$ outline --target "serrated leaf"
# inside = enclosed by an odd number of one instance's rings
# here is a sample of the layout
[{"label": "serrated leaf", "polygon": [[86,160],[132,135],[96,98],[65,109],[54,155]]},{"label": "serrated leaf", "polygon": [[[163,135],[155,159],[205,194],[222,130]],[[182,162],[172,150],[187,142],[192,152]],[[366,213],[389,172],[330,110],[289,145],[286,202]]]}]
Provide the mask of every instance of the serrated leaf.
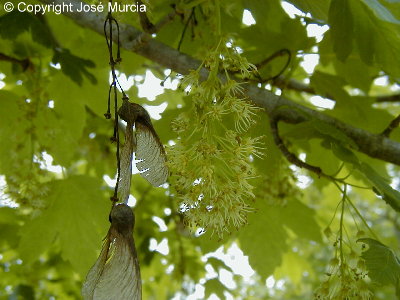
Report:
[{"label": "serrated leaf", "polygon": [[358,168],[365,176],[376,189],[382,197],[384,201],[388,204],[395,210],[400,213],[400,192],[392,188],[384,178],[380,175],[372,168],[367,164],[363,162],[359,166]]},{"label": "serrated leaf", "polygon": [[21,241],[19,247],[22,259],[28,263],[33,262],[53,244],[55,238],[58,237],[61,247],[61,254],[64,259],[70,261],[75,270],[84,276],[96,257],[97,251],[101,246],[101,241],[104,237],[107,225],[109,204],[100,191],[100,182],[91,177],[83,176],[74,176],[66,179],[54,181],[49,184],[50,191],[46,199],[51,205],[42,215],[25,224],[21,231]]},{"label": "serrated leaf", "polygon": [[332,36],[334,53],[336,53],[337,57],[340,61],[345,61],[352,51],[353,45],[353,16],[351,11],[347,0],[332,0],[329,10],[329,14],[328,19]]},{"label": "serrated leaf", "polygon": [[374,281],[380,284],[384,285],[393,284],[398,290],[400,287],[400,262],[393,250],[388,247],[380,242],[376,240],[369,238],[358,239],[357,242],[361,242],[366,244],[369,246],[367,250],[362,253],[361,257],[365,260],[368,271],[368,276]]}]

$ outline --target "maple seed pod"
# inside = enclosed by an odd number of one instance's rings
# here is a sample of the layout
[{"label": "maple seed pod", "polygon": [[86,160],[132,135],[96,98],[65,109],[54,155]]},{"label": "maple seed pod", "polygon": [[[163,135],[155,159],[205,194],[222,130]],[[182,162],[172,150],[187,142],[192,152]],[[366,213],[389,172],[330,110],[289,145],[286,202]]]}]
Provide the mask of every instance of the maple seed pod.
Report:
[{"label": "maple seed pod", "polygon": [[151,183],[154,186],[159,186],[165,183],[168,177],[168,170],[166,164],[166,157],[164,148],[151,122],[150,116],[144,108],[138,104],[129,102],[125,97],[122,105],[117,112],[122,119],[127,122],[127,127],[131,128],[134,124],[136,130],[135,134],[136,140],[136,160],[139,160],[136,165],[139,171],[141,176]]},{"label": "maple seed pod", "polygon": [[135,221],[134,215],[131,208],[125,204],[120,204],[113,207],[109,217],[111,224],[104,243],[99,257],[89,272],[83,285],[82,290],[82,295],[84,300],[111,300],[109,299],[122,300],[128,299],[137,300],[141,300],[141,280],[139,264],[132,234]]}]

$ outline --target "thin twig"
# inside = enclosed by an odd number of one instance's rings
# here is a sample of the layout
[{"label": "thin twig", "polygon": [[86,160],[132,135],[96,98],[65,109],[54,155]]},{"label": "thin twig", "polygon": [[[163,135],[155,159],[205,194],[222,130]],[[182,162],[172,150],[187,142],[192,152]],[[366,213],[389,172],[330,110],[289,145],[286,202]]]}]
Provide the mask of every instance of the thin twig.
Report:
[{"label": "thin twig", "polygon": [[153,26],[151,32],[144,31],[137,36],[133,42],[133,48],[137,50],[138,49],[144,46],[148,41],[152,39],[152,34],[159,32],[163,27],[173,20],[176,14],[176,10],[167,15],[156,24],[151,26]]},{"label": "thin twig", "polygon": [[386,129],[382,132],[382,135],[386,137],[389,137],[392,131],[397,128],[400,124],[400,115],[399,115],[394,119],[393,119]]},{"label": "thin twig", "polygon": [[196,7],[192,8],[191,14],[189,16],[185,24],[184,25],[184,26],[180,39],[178,43],[177,50],[180,51],[181,46],[187,29],[189,24],[189,23],[193,17],[194,16],[195,8]]},{"label": "thin twig", "polygon": [[28,58],[20,60],[21,59],[14,58],[2,53],[0,53],[0,60],[5,61],[7,61],[18,64],[20,65],[23,71],[25,71],[29,68],[33,66],[31,62]]},{"label": "thin twig", "polygon": [[314,166],[311,165],[302,161],[295,155],[289,151],[279,134],[278,127],[279,118],[277,118],[271,117],[270,122],[271,131],[276,145],[289,162],[301,168],[303,168],[311,171],[315,173],[320,177],[322,176],[331,178],[331,177],[323,173],[320,167]]},{"label": "thin twig", "polygon": [[[155,33],[156,31],[155,25],[150,21],[145,11],[141,11],[141,9],[138,13],[141,26],[144,32],[151,34]],[[139,6],[143,5],[143,2],[139,0],[138,3]]]},{"label": "thin twig", "polygon": [[258,72],[256,76],[260,83],[265,83],[269,81],[272,81],[281,76],[283,73],[288,67],[291,61],[291,53],[289,49],[283,48],[285,49],[281,49],[274,53],[270,56],[262,61],[260,63],[256,64],[257,70],[261,69],[263,67],[275,59],[275,58],[280,57],[285,55],[287,56],[287,60],[285,64],[279,72],[275,75],[265,79],[261,78],[261,77]]}]

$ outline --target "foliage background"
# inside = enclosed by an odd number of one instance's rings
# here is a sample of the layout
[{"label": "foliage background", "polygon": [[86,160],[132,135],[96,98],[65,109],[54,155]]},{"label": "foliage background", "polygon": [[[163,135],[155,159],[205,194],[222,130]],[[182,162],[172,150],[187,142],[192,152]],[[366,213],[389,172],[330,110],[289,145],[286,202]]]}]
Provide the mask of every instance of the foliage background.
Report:
[{"label": "foliage background", "polygon": [[[202,235],[194,234],[184,227],[182,217],[178,212],[179,202],[168,188],[153,188],[137,174],[133,176],[132,194],[137,199],[135,237],[142,271],[144,299],[187,299],[198,283],[205,287],[205,299],[211,295],[239,299],[310,299],[338,264],[333,260],[342,254],[349,266],[360,259],[362,243],[355,242],[361,237],[378,239],[389,248],[364,240],[371,251],[363,255],[371,276],[363,289],[373,291],[375,299],[395,299],[400,277],[400,266],[391,249],[398,250],[399,226],[397,214],[400,193],[390,187],[398,188],[398,166],[374,159],[356,151],[345,133],[311,119],[307,122],[280,125],[280,134],[291,151],[310,164],[320,167],[324,173],[345,179],[332,181],[289,164],[274,143],[267,114],[259,112],[250,134],[264,137],[264,157],[253,161],[259,175],[253,182],[255,196],[247,225],[219,239],[209,231]],[[109,142],[113,122],[104,119],[109,76],[109,65],[104,37],[61,15],[49,14],[42,16],[16,12],[6,14],[2,10],[0,20],[1,70],[3,86],[0,90],[0,169],[3,185],[0,213],[0,297],[6,299],[80,299],[80,287],[87,271],[95,260],[108,227],[109,197],[113,191],[104,180],[104,176],[115,177],[115,146]],[[286,1],[303,12],[291,18],[282,7],[282,1],[221,1],[172,1],[178,14],[155,35],[157,40],[176,49],[192,8],[196,7],[196,24],[190,23],[180,51],[202,61],[221,36],[216,36],[216,26],[221,25],[220,34],[241,49],[249,62],[257,63],[283,49],[289,49],[293,56],[289,67],[278,80],[269,82],[267,89],[300,104],[376,134],[380,134],[399,113],[398,85],[400,76],[400,2],[393,0],[322,0],[318,1],[296,0]],[[134,78],[134,84],[127,92],[131,100],[148,107],[167,103],[167,108],[154,126],[165,144],[176,139],[169,122],[191,106],[191,98],[180,90],[167,89],[153,101],[138,97],[138,86],[145,80],[147,69],[162,80],[166,75],[163,67],[130,51],[123,51],[119,71]],[[206,255],[221,247],[225,250],[237,244],[256,273],[246,281],[220,259]],[[170,1],[148,1],[148,16],[155,24],[173,10]],[[259,70],[263,79],[277,74],[285,63],[286,57],[278,57]],[[330,26],[320,42],[307,35],[307,26]],[[119,22],[140,28],[138,15],[129,13],[115,14]],[[312,73],[307,73],[302,66],[305,57],[312,52],[320,61]],[[333,109],[323,109],[314,104],[315,95],[335,101]],[[241,22],[244,9],[251,12],[257,24],[248,27]],[[347,187],[348,200],[343,200],[338,186],[343,189],[345,182],[368,188]],[[225,273],[230,273],[235,284],[229,287],[220,282]],[[168,243],[168,252],[155,251],[154,241]],[[48,154],[54,159],[52,164],[62,166],[62,173],[53,172],[49,165]],[[399,143],[400,130],[394,129],[390,137]],[[338,249],[338,238],[343,231],[343,250]],[[275,284],[266,286],[266,278],[275,279]],[[292,82],[302,83],[296,89]],[[368,223],[373,233],[363,223]]]}]

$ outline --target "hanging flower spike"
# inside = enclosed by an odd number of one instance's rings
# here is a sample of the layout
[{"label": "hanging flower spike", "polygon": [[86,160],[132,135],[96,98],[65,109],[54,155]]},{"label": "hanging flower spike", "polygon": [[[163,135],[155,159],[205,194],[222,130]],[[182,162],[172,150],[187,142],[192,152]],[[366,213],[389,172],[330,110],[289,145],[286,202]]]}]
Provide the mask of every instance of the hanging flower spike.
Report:
[{"label": "hanging flower spike", "polygon": [[108,232],[99,257],[94,265],[90,270],[83,285],[82,294],[84,300],[123,300],[127,299],[138,300],[142,300],[140,269],[133,237],[134,216],[131,208],[125,204],[120,204],[113,207],[110,216],[111,225]]}]

